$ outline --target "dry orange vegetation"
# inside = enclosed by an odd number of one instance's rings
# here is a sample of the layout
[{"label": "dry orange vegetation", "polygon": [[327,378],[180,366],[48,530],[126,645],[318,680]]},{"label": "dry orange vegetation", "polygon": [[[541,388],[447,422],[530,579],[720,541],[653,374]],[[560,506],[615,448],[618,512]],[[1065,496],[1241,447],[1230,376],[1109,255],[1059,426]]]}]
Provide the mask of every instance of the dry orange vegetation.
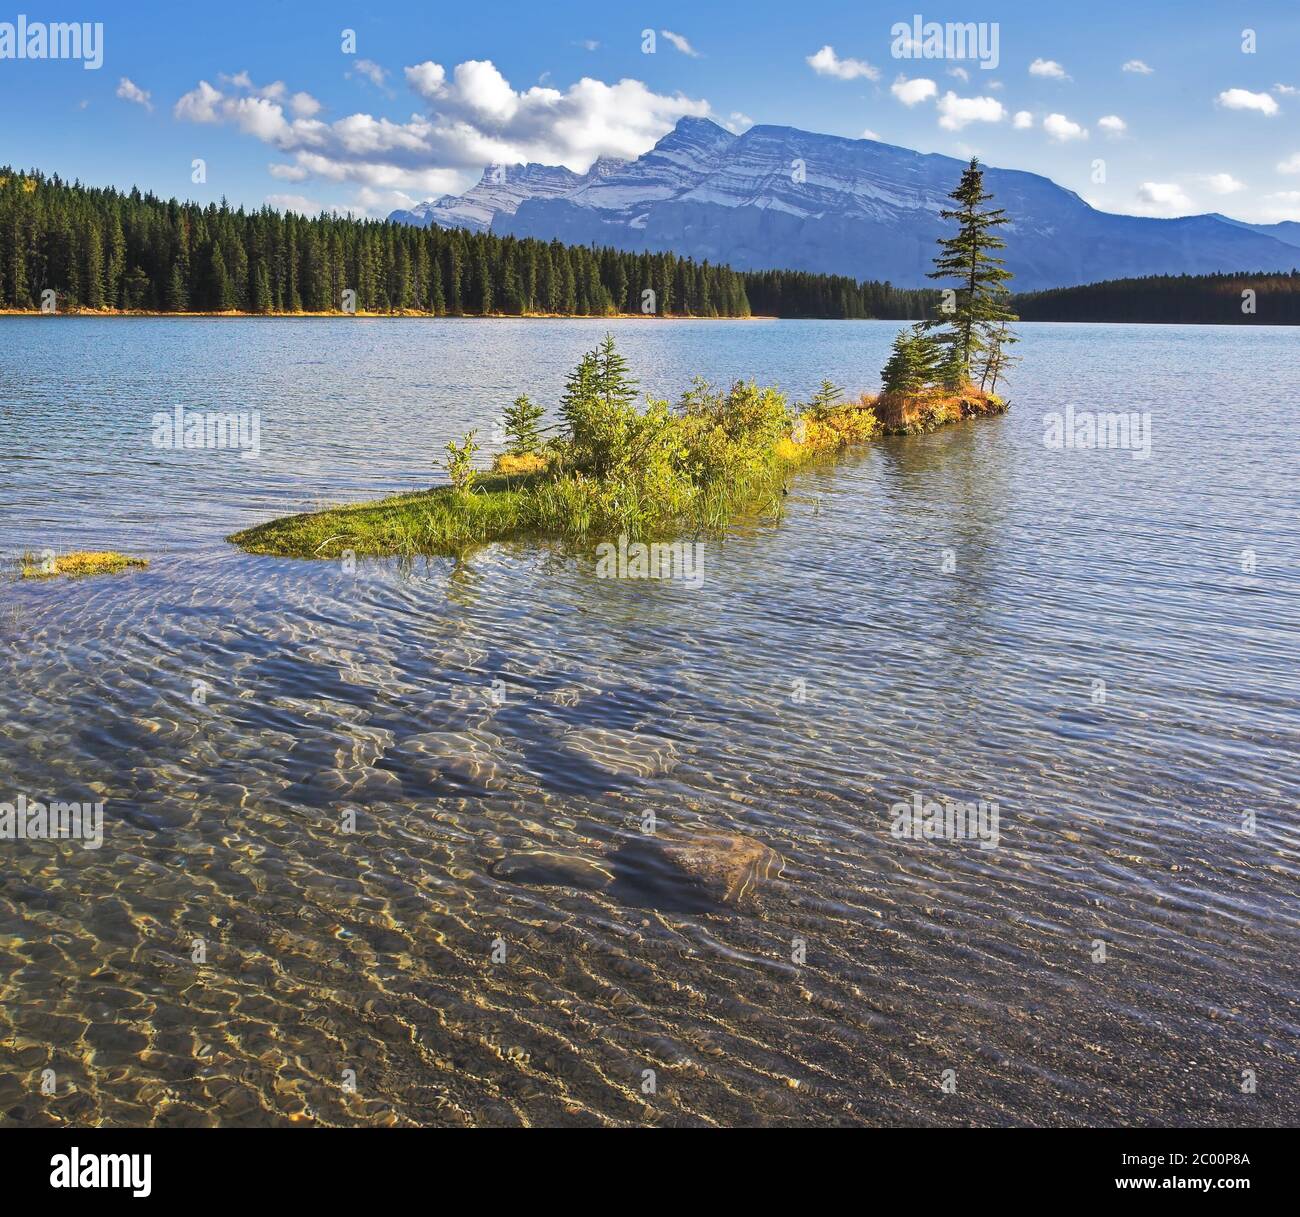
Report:
[{"label": "dry orange vegetation", "polygon": [[870,401],[884,431],[891,434],[916,434],[930,431],[951,423],[1005,412],[1007,406],[1004,400],[969,384],[962,392],[956,393],[933,390],[918,394],[884,393]]}]

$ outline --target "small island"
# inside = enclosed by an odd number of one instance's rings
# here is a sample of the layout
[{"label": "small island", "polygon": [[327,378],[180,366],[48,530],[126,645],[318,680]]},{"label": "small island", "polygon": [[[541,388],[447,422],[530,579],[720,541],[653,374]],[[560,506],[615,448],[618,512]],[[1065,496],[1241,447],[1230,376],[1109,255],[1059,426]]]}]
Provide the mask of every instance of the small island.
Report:
[{"label": "small island", "polygon": [[958,287],[944,291],[939,317],[900,331],[882,373],[882,392],[850,400],[829,380],[805,403],[791,404],[780,391],[748,380],[720,390],[697,378],[675,405],[654,398],[637,407],[637,385],[610,334],[572,370],[559,404],[557,426],[543,431],[546,411],[523,394],[503,414],[507,444],[487,475],[475,470],[476,432],[447,445],[448,484],[423,491],[277,519],[233,534],[229,540],[249,553],[303,558],[447,556],[493,541],[532,539],[575,542],[623,537],[633,540],[718,534],[736,519],[778,503],[790,475],[809,463],[890,434],[916,435],[959,421],[1003,413],[1008,404],[995,392],[1012,359],[1007,350],[1015,340],[1005,281],[1011,276],[994,252],[1005,245],[993,230],[1007,220],[1001,209],[987,209],[981,169],[973,159],[953,194],[957,207],[941,214],[958,222],[957,235],[941,239],[932,277],[956,279]]},{"label": "small island", "polygon": [[130,556],[113,551],[77,551],[59,555],[48,551],[42,555],[24,554],[19,564],[19,576],[24,579],[41,579],[61,577],[79,578],[94,575],[115,574],[132,569],[146,569],[149,564],[147,559]]}]

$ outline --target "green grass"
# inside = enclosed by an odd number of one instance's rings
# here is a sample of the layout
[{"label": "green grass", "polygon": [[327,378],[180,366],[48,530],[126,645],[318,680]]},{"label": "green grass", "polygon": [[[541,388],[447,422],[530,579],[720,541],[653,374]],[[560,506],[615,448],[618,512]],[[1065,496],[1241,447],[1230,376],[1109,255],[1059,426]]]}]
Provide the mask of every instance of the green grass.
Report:
[{"label": "green grass", "polygon": [[454,554],[472,546],[518,535],[520,518],[528,498],[537,491],[529,479],[486,478],[467,494],[459,494],[448,486],[394,496],[377,502],[343,506],[276,519],[234,534],[227,539],[249,552],[307,558],[336,558],[349,549],[358,556]]},{"label": "green grass", "polygon": [[588,392],[583,436],[545,446],[546,467],[533,473],[480,475],[468,490],[448,486],[281,518],[236,533],[227,539],[250,553],[310,559],[335,559],[349,552],[358,557],[455,556],[491,542],[513,540],[588,542],[626,536],[632,541],[719,534],[738,520],[780,510],[782,487],[802,466],[891,432],[912,433],[1006,408],[999,400],[972,388],[958,396],[929,393],[905,400],[866,397],[796,416],[778,391],[740,383],[720,392],[698,383],[673,411],[666,402],[650,402],[642,413],[627,401]]},{"label": "green grass", "polygon": [[706,487],[672,510],[641,500],[634,490],[612,505],[600,501],[600,491],[582,484],[590,479],[545,473],[509,478],[484,477],[469,492],[459,493],[449,486],[398,495],[375,502],[342,506],[276,519],[231,535],[228,540],[250,553],[305,558],[336,558],[349,550],[357,557],[458,555],[489,542],[521,539],[575,541],[625,534],[634,539],[687,534],[717,534],[738,515],[774,509],[788,467],[774,467],[766,476],[752,477],[729,488]]}]

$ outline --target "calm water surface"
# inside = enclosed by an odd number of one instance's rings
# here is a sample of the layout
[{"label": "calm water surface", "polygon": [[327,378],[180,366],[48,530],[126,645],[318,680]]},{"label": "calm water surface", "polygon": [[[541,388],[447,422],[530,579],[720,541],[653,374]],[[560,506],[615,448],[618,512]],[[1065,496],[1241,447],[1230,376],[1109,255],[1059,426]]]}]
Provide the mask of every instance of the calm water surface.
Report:
[{"label": "calm water surface", "polygon": [[[675,396],[693,376],[754,376],[803,397],[826,374],[852,389],[874,389],[894,323],[736,323],[0,319],[0,559],[48,548],[118,548],[151,558],[148,572],[69,583],[0,580],[0,798],[105,799],[105,845],[0,841],[0,1121],[30,1123],[1295,1123],[1300,1117],[1299,815],[1298,334],[1282,329],[1025,325],[1008,416],[913,440],[890,440],[792,482],[782,521],[757,521],[706,547],[704,586],[597,581],[589,556],[496,546],[459,563],[314,563],[245,556],[222,540],[232,530],[311,505],[430,485],[446,441],[475,426],[486,440],[499,407],[523,389],[551,403],[575,358],[611,327],[648,391]],[[704,823],[765,843],[785,862],[743,905],[685,906],[586,880],[638,831],[647,810],[671,825]],[[179,406],[259,411],[261,458],[152,448],[150,416]],[[1046,450],[1042,413],[1067,406],[1152,412],[1153,455]],[[892,837],[890,806],[915,795],[998,802],[1001,847]],[[562,855],[564,883],[538,884],[535,855]]]}]

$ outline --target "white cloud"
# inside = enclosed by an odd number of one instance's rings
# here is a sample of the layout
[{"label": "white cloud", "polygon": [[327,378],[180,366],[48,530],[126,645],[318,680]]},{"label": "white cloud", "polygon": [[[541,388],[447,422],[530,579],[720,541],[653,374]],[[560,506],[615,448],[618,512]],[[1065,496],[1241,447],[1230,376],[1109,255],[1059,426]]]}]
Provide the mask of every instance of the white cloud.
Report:
[{"label": "white cloud", "polygon": [[700,58],[700,53],[694,49],[686,37],[666,29],[660,31],[664,38],[681,53],[693,58]]},{"label": "white cloud", "polygon": [[1279,172],[1284,173],[1300,173],[1300,152],[1296,152],[1286,159],[1278,163],[1276,167]]},{"label": "white cloud", "polygon": [[1143,182],[1138,189],[1139,208],[1149,214],[1170,216],[1187,214],[1193,210],[1193,205],[1180,186],[1174,183]]},{"label": "white cloud", "polygon": [[278,80],[264,86],[255,85],[247,71],[243,70],[233,75],[220,74],[219,79],[224,85],[252,95],[274,101],[282,101],[287,91],[285,83]]},{"label": "white cloud", "polygon": [[900,75],[891,87],[891,93],[908,108],[937,95],[937,87],[934,81],[926,78],[909,79]]},{"label": "white cloud", "polygon": [[1300,191],[1284,191],[1270,193],[1263,196],[1261,204],[1256,210],[1256,217],[1259,222],[1274,223],[1286,220],[1300,221]]},{"label": "white cloud", "polygon": [[1273,86],[1273,91],[1284,96],[1288,96],[1300,94],[1300,89],[1294,86],[1278,83]]},{"label": "white cloud", "polygon": [[1059,112],[1048,115],[1043,121],[1043,128],[1050,138],[1057,142],[1067,142],[1078,139],[1086,139],[1088,135],[1088,130]]},{"label": "white cloud", "polygon": [[443,96],[446,85],[446,74],[443,65],[430,61],[426,61],[417,65],[407,66],[403,71],[408,84],[416,93],[428,100]]},{"label": "white cloud", "polygon": [[122,77],[116,90],[117,97],[142,106],[149,111],[153,110],[150,91],[142,89],[126,77]]},{"label": "white cloud", "polygon": [[205,80],[200,80],[195,89],[185,94],[176,102],[173,112],[175,119],[200,123],[215,123],[221,120],[216,105],[223,100],[223,94],[214,88]]},{"label": "white cloud", "polygon": [[1109,135],[1121,135],[1127,131],[1127,124],[1120,116],[1111,114],[1099,118],[1097,125]]},{"label": "white cloud", "polygon": [[840,59],[831,45],[825,45],[816,53],[807,57],[806,61],[817,74],[847,80],[866,78],[874,81],[879,79],[880,72],[867,62],[851,58]]},{"label": "white cloud", "polygon": [[266,204],[275,209],[283,211],[293,212],[310,217],[315,217],[323,211],[328,209],[300,194],[272,194],[265,197]]},{"label": "white cloud", "polygon": [[1031,75],[1054,79],[1069,79],[1068,75],[1062,66],[1057,61],[1037,58],[1030,63],[1028,71]]},{"label": "white cloud", "polygon": [[1006,111],[997,99],[989,97],[962,98],[950,91],[938,100],[939,124],[944,130],[956,131],[973,122],[999,122],[1005,117]]},{"label": "white cloud", "polygon": [[292,95],[289,102],[292,111],[296,117],[305,118],[312,118],[321,108],[321,103],[303,90]]},{"label": "white cloud", "polygon": [[1200,179],[1211,192],[1218,195],[1226,195],[1236,193],[1246,189],[1246,185],[1228,173],[1223,172],[1215,174],[1203,175]]},{"label": "white cloud", "polygon": [[734,134],[740,134],[754,125],[754,120],[743,112],[733,111],[723,125]]},{"label": "white cloud", "polygon": [[1152,74],[1154,69],[1140,59],[1131,59],[1123,64],[1122,70],[1127,73],[1148,74]]},{"label": "white cloud", "polygon": [[1269,117],[1276,115],[1280,110],[1276,102],[1268,93],[1254,93],[1238,87],[1222,91],[1217,98],[1218,104],[1228,109],[1258,111]]},{"label": "white cloud", "polygon": [[1033,127],[1034,120],[1032,113],[1026,110],[1022,110],[1015,113],[1012,120],[1012,124],[1015,129],[1020,130],[1029,129]]},{"label": "white cloud", "polygon": [[870,128],[865,128],[859,138],[875,141],[880,141],[880,135]]},{"label": "white cloud", "polygon": [[368,80],[378,88],[383,88],[386,82],[387,70],[374,61],[367,58],[362,58],[355,61],[349,76],[354,72]]},{"label": "white cloud", "polygon": [[[216,89],[204,80],[176,103],[175,117],[187,121],[229,125],[284,152],[291,159],[270,170],[279,180],[299,182],[312,178],[386,191],[411,191],[423,197],[464,190],[485,164],[536,161],[584,171],[600,155],[632,159],[644,152],[686,115],[703,117],[711,112],[707,101],[655,93],[640,81],[625,78],[612,85],[585,76],[566,90],[537,86],[516,92],[490,61],[465,61],[449,75],[442,65],[430,62],[407,66],[404,78],[429,108],[401,123],[359,112],[329,123],[316,118],[312,107],[288,98],[291,118],[281,102],[247,92],[252,83],[230,78],[226,89]],[[733,130],[750,121],[738,112],[732,115]]]},{"label": "white cloud", "polygon": [[598,50],[601,44],[598,40],[590,39],[585,39],[580,41],[576,44],[590,52]]},{"label": "white cloud", "polygon": [[414,206],[419,200],[402,191],[394,190],[384,191],[363,187],[357,191],[354,206],[348,210],[353,213],[372,213],[384,216],[399,208],[408,209]]},{"label": "white cloud", "polygon": [[959,66],[955,66],[948,69],[948,74],[961,81],[969,84],[969,72],[964,68]]}]

